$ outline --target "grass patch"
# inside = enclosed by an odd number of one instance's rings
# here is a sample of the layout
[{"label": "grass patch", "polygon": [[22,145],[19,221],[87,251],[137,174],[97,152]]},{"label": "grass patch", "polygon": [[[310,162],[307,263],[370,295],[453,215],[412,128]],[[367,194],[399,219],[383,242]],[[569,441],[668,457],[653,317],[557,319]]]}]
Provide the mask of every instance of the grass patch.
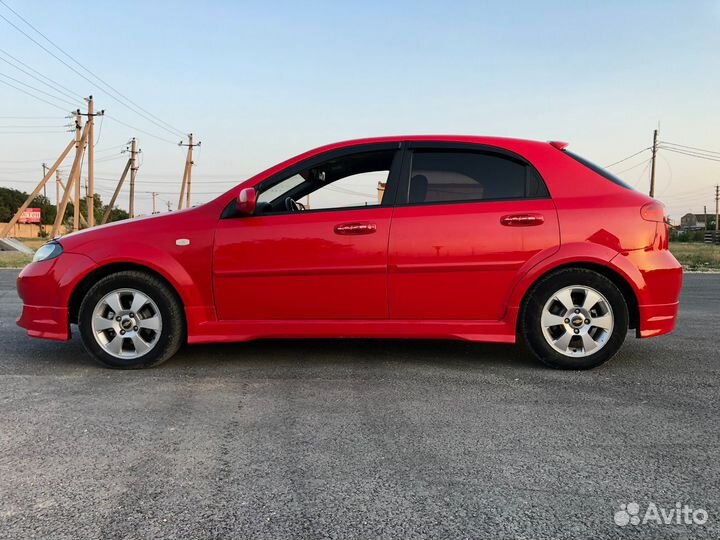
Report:
[{"label": "grass patch", "polygon": [[0,268],[22,268],[31,262],[33,255],[24,254],[15,252],[0,252]]},{"label": "grass patch", "polygon": [[[33,255],[14,252],[4,252],[0,251],[0,269],[5,268],[22,268],[32,261]],[[40,238],[16,238],[16,239],[35,251],[48,241]]]},{"label": "grass patch", "polygon": [[715,244],[672,242],[670,244],[670,250],[677,259],[683,266],[686,270],[720,270],[720,245]]},{"label": "grass patch", "polygon": [[49,240],[38,238],[16,238],[28,247],[36,251],[40,247]]}]

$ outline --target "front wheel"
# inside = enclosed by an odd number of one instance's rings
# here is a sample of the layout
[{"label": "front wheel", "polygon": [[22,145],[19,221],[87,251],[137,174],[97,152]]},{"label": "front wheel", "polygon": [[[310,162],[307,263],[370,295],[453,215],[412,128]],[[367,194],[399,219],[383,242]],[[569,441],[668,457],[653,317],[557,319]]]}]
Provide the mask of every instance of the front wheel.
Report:
[{"label": "front wheel", "polygon": [[553,273],[539,281],[530,292],[521,314],[521,331],[532,352],[545,364],[555,368],[568,369],[590,369],[607,361],[619,350],[627,334],[628,322],[628,310],[626,301],[617,286],[603,275],[588,269],[567,268]]},{"label": "front wheel", "polygon": [[140,271],[123,271],[104,277],[91,287],[81,303],[78,319],[78,325],[84,347],[98,361],[106,367],[122,369],[133,369],[156,366],[173,356],[182,344],[185,333],[182,308],[172,289],[162,280]]}]

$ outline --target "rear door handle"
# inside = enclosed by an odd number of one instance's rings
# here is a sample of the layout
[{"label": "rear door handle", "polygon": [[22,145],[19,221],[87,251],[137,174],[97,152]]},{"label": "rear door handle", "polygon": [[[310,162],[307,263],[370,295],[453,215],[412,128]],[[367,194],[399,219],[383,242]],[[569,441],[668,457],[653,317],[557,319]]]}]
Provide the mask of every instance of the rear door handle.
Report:
[{"label": "rear door handle", "polygon": [[522,226],[524,227],[541,225],[544,221],[544,217],[542,214],[532,213],[526,213],[524,214],[512,214],[503,216],[499,219],[501,224],[507,226]]},{"label": "rear door handle", "polygon": [[335,226],[334,231],[336,234],[343,235],[363,235],[375,233],[377,229],[377,227],[375,223],[358,222],[356,223],[349,223],[339,224]]}]

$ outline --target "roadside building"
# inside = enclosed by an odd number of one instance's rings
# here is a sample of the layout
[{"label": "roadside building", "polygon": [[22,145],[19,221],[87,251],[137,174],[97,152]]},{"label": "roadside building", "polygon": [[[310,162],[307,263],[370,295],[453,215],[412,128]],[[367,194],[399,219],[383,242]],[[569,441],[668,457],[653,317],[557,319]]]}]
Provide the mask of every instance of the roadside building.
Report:
[{"label": "roadside building", "polygon": [[707,227],[706,214],[701,214],[687,213],[681,217],[680,222],[680,229],[685,230],[705,230]]}]

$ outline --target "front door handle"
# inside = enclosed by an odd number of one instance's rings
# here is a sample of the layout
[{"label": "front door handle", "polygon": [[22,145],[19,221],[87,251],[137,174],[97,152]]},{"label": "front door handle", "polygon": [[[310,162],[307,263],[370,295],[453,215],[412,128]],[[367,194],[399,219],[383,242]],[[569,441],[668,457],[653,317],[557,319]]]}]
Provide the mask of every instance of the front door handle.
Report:
[{"label": "front door handle", "polygon": [[536,226],[544,223],[544,218],[543,214],[529,213],[523,214],[512,214],[503,216],[499,219],[501,224],[507,226]]},{"label": "front door handle", "polygon": [[343,235],[363,235],[375,233],[377,229],[377,227],[375,223],[358,222],[356,223],[349,223],[339,224],[335,226],[334,231],[336,234]]}]

